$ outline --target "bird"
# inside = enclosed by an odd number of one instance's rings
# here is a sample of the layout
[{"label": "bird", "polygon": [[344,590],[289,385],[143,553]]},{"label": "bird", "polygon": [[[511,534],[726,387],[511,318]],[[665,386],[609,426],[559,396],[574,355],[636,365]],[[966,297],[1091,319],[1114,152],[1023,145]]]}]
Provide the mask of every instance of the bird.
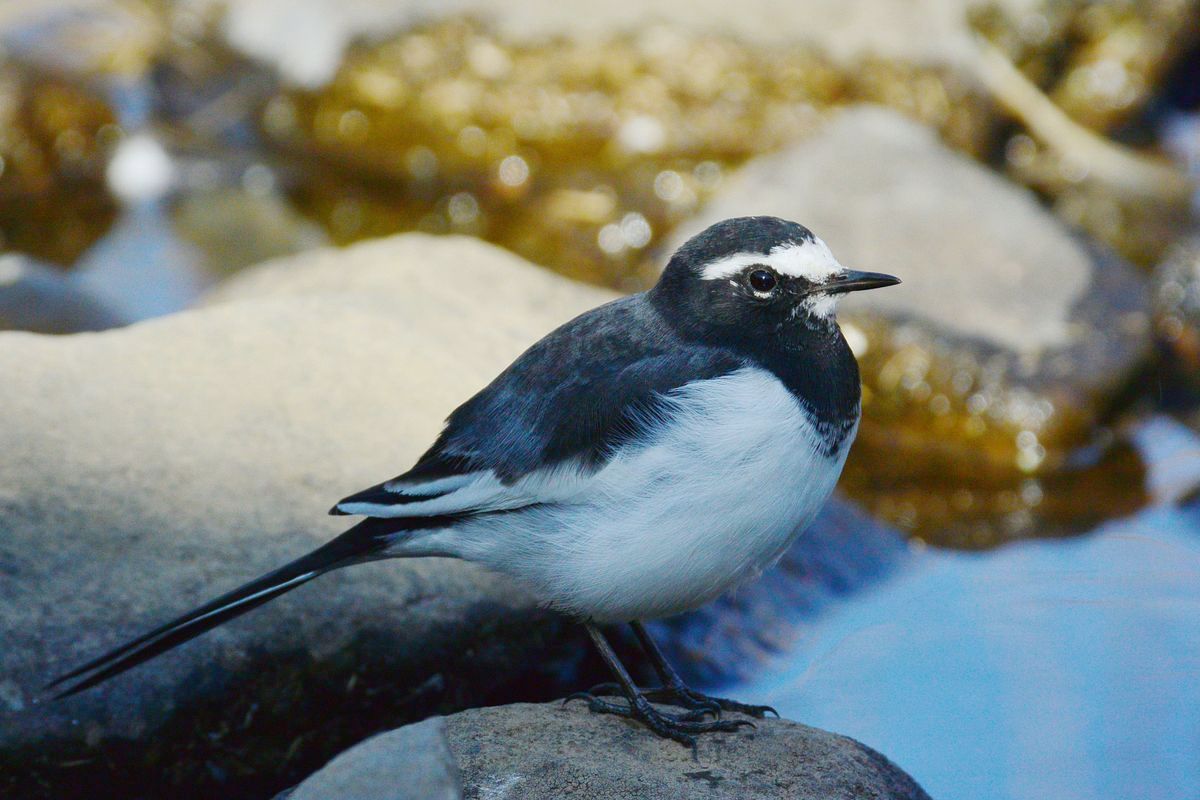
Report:
[{"label": "bird", "polygon": [[[654,287],[589,310],[538,340],[485,387],[451,413],[433,444],[406,473],[341,499],[329,513],[362,517],[345,532],[313,551],[55,678],[44,690],[65,698],[106,680],[333,570],[387,558],[446,557],[476,562],[525,586],[542,604],[581,622],[616,681],[573,694],[595,712],[632,718],[656,734],[694,748],[699,733],[737,730],[751,721],[721,716],[724,710],[759,718],[775,709],[704,694],[687,686],[650,636],[642,622],[691,610],[769,569],[808,526],[833,492],[860,422],[861,388],[857,362],[836,320],[836,305],[847,293],[898,284],[896,276],[844,268],[821,239],[800,224],[770,216],[726,218],[690,238],[672,254]],[[649,689],[637,686],[600,626],[629,624],[661,683]]]}]

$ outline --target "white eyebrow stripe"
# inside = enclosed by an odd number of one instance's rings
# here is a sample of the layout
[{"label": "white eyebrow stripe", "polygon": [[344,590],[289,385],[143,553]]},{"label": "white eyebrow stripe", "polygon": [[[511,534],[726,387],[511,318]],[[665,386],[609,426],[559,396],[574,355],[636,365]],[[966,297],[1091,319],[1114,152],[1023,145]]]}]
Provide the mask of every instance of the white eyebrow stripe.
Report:
[{"label": "white eyebrow stripe", "polygon": [[701,271],[700,278],[709,280],[732,277],[751,265],[768,265],[779,274],[816,281],[822,280],[843,269],[825,243],[815,237],[812,241],[776,247],[766,254],[756,253],[737,253],[706,264]]}]

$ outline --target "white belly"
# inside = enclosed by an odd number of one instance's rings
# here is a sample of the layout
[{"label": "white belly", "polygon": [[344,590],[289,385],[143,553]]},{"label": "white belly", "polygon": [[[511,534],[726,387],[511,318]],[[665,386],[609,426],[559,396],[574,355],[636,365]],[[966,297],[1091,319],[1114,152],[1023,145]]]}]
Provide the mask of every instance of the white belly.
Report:
[{"label": "white belly", "polygon": [[462,555],[508,573],[530,585],[547,604],[600,621],[617,621],[664,616],[694,608],[772,565],[811,521],[834,489],[855,431],[851,430],[834,453],[825,455],[825,443],[805,410],[775,377],[767,371],[747,368],[724,377],[692,383],[670,394],[674,412],[648,441],[611,461],[563,502],[488,520],[466,538],[472,543]]}]

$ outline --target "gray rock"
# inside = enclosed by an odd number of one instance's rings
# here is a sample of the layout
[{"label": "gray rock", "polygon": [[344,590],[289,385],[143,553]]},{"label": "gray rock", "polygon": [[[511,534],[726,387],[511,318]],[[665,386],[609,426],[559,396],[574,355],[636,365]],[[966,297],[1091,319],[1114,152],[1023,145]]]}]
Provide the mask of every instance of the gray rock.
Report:
[{"label": "gray rock", "polygon": [[676,245],[713,222],[730,216],[769,213],[800,221],[824,239],[843,263],[861,268],[893,271],[905,280],[900,287],[856,296],[845,307],[848,316],[870,309],[894,318],[912,317],[955,336],[977,338],[997,347],[1033,356],[1067,346],[1079,333],[1071,330],[1071,313],[1094,283],[1095,262],[1087,248],[1039,205],[1035,196],[938,143],[934,132],[895,112],[878,107],[860,106],[845,111],[814,137],[782,153],[761,158],[730,178],[725,189],[696,217],[673,234]]},{"label": "gray rock", "polygon": [[1156,334],[1170,358],[1168,366],[1172,377],[1180,383],[1184,389],[1194,395],[1200,392],[1200,233],[1177,241],[1154,272],[1154,311]]},{"label": "gray rock", "polygon": [[[466,800],[553,800],[577,796],[597,800],[700,798],[786,798],[790,800],[927,800],[928,796],[912,779],[882,755],[852,739],[784,720],[759,720],[757,729],[701,736],[695,760],[687,747],[651,736],[643,727],[611,716],[592,714],[580,702],[565,706],[557,703],[541,705],[520,704],[466,711],[444,719],[450,751],[459,764]],[[330,800],[346,796],[335,793],[308,791],[310,782],[321,778],[321,772],[298,787],[291,800]],[[370,761],[388,760],[381,740],[366,742]],[[401,761],[411,754],[406,739],[398,739],[390,757]],[[391,797],[392,786],[386,782],[375,785],[375,797]],[[365,780],[355,785],[368,792],[372,786]]]},{"label": "gray rock", "polygon": [[0,330],[20,330],[40,333],[59,334],[101,330],[122,325],[127,321],[101,300],[75,283],[68,275],[16,254],[0,255]]},{"label": "gray rock", "polygon": [[[255,58],[273,64],[285,78],[303,85],[320,86],[331,78],[348,43],[359,36],[378,37],[453,14],[483,18],[508,40],[525,44],[560,37],[585,40],[642,30],[657,25],[693,33],[725,33],[762,46],[814,46],[845,62],[871,57],[938,65],[961,64],[973,53],[974,41],[967,14],[974,3],[960,0],[923,0],[900,7],[888,2],[861,2],[848,6],[835,0],[805,0],[789,3],[761,0],[735,5],[713,0],[677,0],[655,3],[619,2],[600,5],[541,0],[432,2],[428,0],[346,0],[335,5],[307,0],[287,5],[288,25],[281,25],[282,6],[236,0],[226,3],[225,33],[232,46]],[[1023,0],[992,2],[1016,17],[1029,10]]]},{"label": "gray rock", "polygon": [[446,741],[444,717],[432,717],[422,722],[372,737],[341,754],[287,795],[290,800],[460,800],[462,792],[457,765]]},{"label": "gray rock", "polygon": [[[274,788],[357,739],[433,709],[473,704],[522,668],[556,628],[515,586],[463,563],[432,559],[368,565],[334,574],[108,683],[60,703],[32,704],[46,679],[313,547],[346,526],[324,513],[340,496],[405,469],[435,437],[442,418],[547,329],[609,296],[556,277],[486,245],[462,240],[400,237],[349,249],[294,258],[295,275],[309,275],[304,264],[322,260],[341,275],[361,269],[391,278],[390,288],[252,296],[96,335],[68,337],[0,333],[0,403],[6,419],[0,433],[0,703],[0,796],[26,796],[48,783],[59,797],[84,793],[104,774],[134,794],[163,795],[183,784],[211,797],[231,782]],[[279,263],[249,283],[273,272],[281,281],[288,267]],[[524,302],[507,309],[495,301],[519,296]]]},{"label": "gray rock", "polygon": [[618,296],[614,293],[559,278],[507,251],[466,236],[436,236],[412,233],[361,243],[343,250],[330,248],[310,252],[299,258],[279,258],[238,274],[216,287],[203,298],[204,306],[271,297],[324,296],[333,293],[351,293],[373,298],[386,297],[389,307],[401,315],[442,318],[474,312],[477,305],[486,303],[487,325],[503,325],[497,346],[511,350],[514,358],[518,351],[508,341],[512,336],[529,342],[545,334],[554,323]]},{"label": "gray rock", "polygon": [[[785,151],[753,161],[729,180],[703,212],[672,235],[676,244],[715,220],[734,215],[772,214],[801,221],[825,240],[842,262],[853,267],[890,272],[902,277],[903,285],[848,298],[839,314],[848,339],[860,357],[864,383],[864,419],[856,455],[847,469],[850,484],[909,526],[1003,511],[1005,530],[1021,529],[1039,501],[1010,500],[1026,477],[1064,470],[1077,448],[1089,444],[1115,399],[1153,352],[1147,283],[1130,265],[1076,237],[1039,205],[1035,196],[942,145],[931,131],[894,112],[871,106],[846,110],[814,136]],[[982,490],[951,514],[952,494],[965,486]],[[925,492],[928,476],[958,476],[958,484]]]}]

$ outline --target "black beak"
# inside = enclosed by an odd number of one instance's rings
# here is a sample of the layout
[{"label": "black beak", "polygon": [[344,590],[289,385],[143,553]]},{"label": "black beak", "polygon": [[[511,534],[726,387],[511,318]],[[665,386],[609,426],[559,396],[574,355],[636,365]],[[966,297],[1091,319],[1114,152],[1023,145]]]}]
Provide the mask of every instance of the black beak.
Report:
[{"label": "black beak", "polygon": [[842,293],[872,289],[895,285],[901,283],[900,279],[888,274],[862,271],[848,270],[832,275],[827,282],[815,288],[819,291],[827,293]]}]

